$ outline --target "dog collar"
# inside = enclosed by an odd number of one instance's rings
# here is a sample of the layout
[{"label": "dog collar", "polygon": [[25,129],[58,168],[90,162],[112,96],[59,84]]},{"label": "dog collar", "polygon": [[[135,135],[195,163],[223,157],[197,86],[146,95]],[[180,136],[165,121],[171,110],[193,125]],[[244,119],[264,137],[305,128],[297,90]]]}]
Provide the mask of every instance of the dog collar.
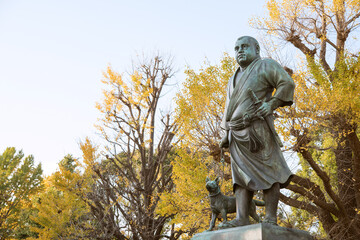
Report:
[{"label": "dog collar", "polygon": [[217,193],[213,194],[209,194],[210,197],[213,197],[219,195],[221,193],[220,189]]}]

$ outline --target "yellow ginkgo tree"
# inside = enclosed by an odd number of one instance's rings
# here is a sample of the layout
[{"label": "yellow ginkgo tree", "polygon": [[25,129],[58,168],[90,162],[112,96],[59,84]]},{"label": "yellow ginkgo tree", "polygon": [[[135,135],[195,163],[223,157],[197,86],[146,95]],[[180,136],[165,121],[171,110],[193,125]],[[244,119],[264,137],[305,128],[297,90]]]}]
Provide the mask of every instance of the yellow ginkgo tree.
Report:
[{"label": "yellow ginkgo tree", "polygon": [[300,158],[300,167],[288,188],[293,193],[280,196],[282,201],[297,209],[302,209],[319,220],[329,239],[358,239],[360,235],[360,151],[359,130],[358,126],[360,122],[360,63],[359,53],[354,44],[359,33],[360,0],[271,0],[267,2],[268,17],[251,19],[251,24],[257,28],[278,39],[278,43],[289,43],[297,52],[292,62],[293,69],[289,70],[296,84],[296,92],[294,108],[279,110],[278,127],[287,144],[288,150],[296,152]]},{"label": "yellow ginkgo tree", "polygon": [[7,147],[4,152],[0,154],[0,239],[14,239],[20,237],[20,235],[26,236],[30,235],[28,220],[24,222],[23,215],[29,213],[33,210],[30,199],[34,195],[41,191],[42,187],[42,171],[41,164],[35,165],[33,156],[31,155],[25,157],[22,151],[18,151],[13,147]]},{"label": "yellow ginkgo tree", "polygon": [[228,80],[236,69],[236,60],[225,53],[219,64],[213,65],[206,61],[203,67],[198,71],[189,68],[185,71],[186,77],[181,90],[177,95],[175,99],[176,103],[176,117],[179,127],[178,136],[180,140],[176,150],[176,157],[172,163],[173,167],[173,180],[176,187],[170,191],[163,194],[161,200],[159,211],[163,214],[175,213],[176,215],[172,218],[171,223],[188,238],[197,232],[202,231],[209,227],[209,223],[211,214],[208,196],[208,193],[205,187],[205,180],[207,176],[214,180],[218,176],[221,180],[221,187],[224,193],[230,194],[232,186],[229,165],[230,160],[228,155],[224,155],[224,163],[221,162],[221,151],[218,144],[221,138],[220,125],[222,119],[226,96],[226,88]]},{"label": "yellow ginkgo tree", "polygon": [[141,239],[156,240],[166,236],[173,240],[180,237],[181,233],[175,231],[173,226],[169,226],[168,222],[174,214],[170,213],[162,215],[156,212],[161,194],[172,189],[174,185],[171,178],[173,153],[172,152],[177,127],[170,113],[161,112],[159,106],[164,89],[173,75],[171,58],[156,55],[146,60],[142,60],[134,65],[134,69],[127,75],[118,73],[109,67],[104,73],[104,100],[96,106],[102,115],[97,127],[106,141],[103,154],[92,169],[98,179],[99,191],[94,192],[99,196],[94,198],[97,202],[92,207],[92,211],[96,213],[102,211],[106,213],[104,217],[114,216],[108,219],[106,227],[113,230],[117,239]]},{"label": "yellow ginkgo tree", "polygon": [[92,236],[102,236],[102,231],[101,226],[91,213],[85,197],[88,192],[92,191],[91,187],[93,184],[92,179],[87,177],[82,168],[79,161],[70,155],[66,155],[59,163],[59,169],[49,176],[44,179],[44,190],[32,198],[32,204],[37,211],[31,216],[31,220],[35,223],[30,229],[38,235],[37,239],[51,240],[52,239],[93,239]]}]

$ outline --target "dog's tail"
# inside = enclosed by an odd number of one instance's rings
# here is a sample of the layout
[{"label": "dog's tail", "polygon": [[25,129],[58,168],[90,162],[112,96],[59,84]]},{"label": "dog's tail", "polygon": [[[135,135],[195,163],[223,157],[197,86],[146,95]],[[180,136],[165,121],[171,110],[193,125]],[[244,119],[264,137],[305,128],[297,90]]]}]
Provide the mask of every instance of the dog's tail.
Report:
[{"label": "dog's tail", "polygon": [[253,199],[253,203],[254,202],[256,206],[265,206],[265,202],[260,200]]}]

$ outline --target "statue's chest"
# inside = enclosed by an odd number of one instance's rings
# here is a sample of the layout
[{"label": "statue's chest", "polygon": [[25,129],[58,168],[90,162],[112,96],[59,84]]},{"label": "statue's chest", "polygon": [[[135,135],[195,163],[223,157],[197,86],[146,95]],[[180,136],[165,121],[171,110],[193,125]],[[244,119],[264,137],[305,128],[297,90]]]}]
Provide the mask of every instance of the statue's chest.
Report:
[{"label": "statue's chest", "polygon": [[230,96],[234,95],[235,98],[243,97],[247,98],[249,96],[246,94],[248,91],[248,89],[251,89],[255,92],[263,92],[259,94],[263,96],[263,93],[272,92],[273,88],[269,84],[263,76],[262,74],[259,74],[255,71],[251,72],[253,73],[243,75],[243,73],[241,72],[237,73],[232,80],[232,83],[230,91]]},{"label": "statue's chest", "polygon": [[243,72],[239,72],[234,76],[233,83],[233,90],[240,82],[241,78],[243,74]]}]

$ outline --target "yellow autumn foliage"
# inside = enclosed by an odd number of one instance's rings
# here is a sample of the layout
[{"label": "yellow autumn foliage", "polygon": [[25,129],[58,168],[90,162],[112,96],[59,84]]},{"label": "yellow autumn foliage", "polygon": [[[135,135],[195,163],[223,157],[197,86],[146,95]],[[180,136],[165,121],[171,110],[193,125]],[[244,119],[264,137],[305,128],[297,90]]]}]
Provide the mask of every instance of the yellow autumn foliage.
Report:
[{"label": "yellow autumn foliage", "polygon": [[[293,27],[296,28],[296,25],[301,23],[293,20],[298,16],[301,18],[310,20],[312,18],[317,19],[321,8],[323,7],[326,15],[330,17],[339,12],[345,12],[345,15],[350,18],[356,15],[360,10],[360,1],[356,0],[320,0],[322,1],[314,0],[270,0],[266,2],[266,8],[268,12],[268,17],[254,17],[249,20],[250,25],[255,26],[261,29],[266,30],[268,34],[283,37],[284,35],[282,28],[289,26],[290,21],[292,21]],[[313,22],[309,21],[308,25],[303,27],[311,30]],[[302,17],[306,15],[306,19]]]},{"label": "yellow autumn foliage", "polygon": [[[326,119],[330,115],[340,115],[346,117],[351,125],[360,122],[360,66],[359,59],[351,57],[347,57],[337,62],[337,71],[330,75],[326,75],[318,64],[311,62],[306,66],[304,65],[292,75],[296,86],[295,106],[291,109],[282,109],[278,111],[285,116],[276,120],[281,124],[278,124],[278,130],[284,138],[288,145],[295,145],[295,139],[291,137],[291,127],[295,130],[300,130],[306,128],[311,128],[314,133],[327,125]],[[347,135],[351,133],[351,130],[343,130],[342,134]],[[325,148],[331,147],[329,146],[322,146]]]},{"label": "yellow autumn foliage", "polygon": [[[101,103],[96,103],[96,108],[103,114],[103,118],[99,119],[99,123],[95,126],[103,136],[108,140],[110,137],[105,129],[112,124],[117,113],[123,113],[125,118],[128,118],[127,123],[133,128],[146,128],[148,134],[151,130],[148,121],[148,117],[143,116],[144,114],[140,109],[147,109],[149,102],[149,98],[153,91],[152,83],[150,78],[146,79],[138,72],[134,71],[129,77],[129,81],[124,80],[122,75],[114,70],[109,65],[103,73],[102,83],[106,86],[103,90],[103,98]],[[122,137],[124,137],[124,128],[119,130],[115,139],[117,141]],[[123,122],[123,119],[119,120]]]},{"label": "yellow autumn foliage", "polygon": [[30,218],[38,225],[31,226],[31,230],[39,235],[38,239],[50,240],[51,239],[75,239],[73,238],[89,239],[89,234],[93,229],[92,221],[86,220],[90,211],[89,207],[86,203],[80,196],[81,196],[80,192],[84,193],[90,189],[86,189],[86,184],[79,184],[85,182],[86,180],[84,176],[77,167],[81,166],[77,160],[68,155],[59,164],[59,170],[47,177],[44,181],[44,190],[35,197],[33,199],[33,206],[37,209],[37,213]]},{"label": "yellow autumn foliage", "polygon": [[177,156],[173,162],[173,180],[176,187],[170,192],[162,194],[158,212],[162,214],[176,214],[171,221],[179,229],[188,233],[183,239],[188,239],[192,234],[206,230],[209,226],[211,214],[208,193],[205,187],[205,180],[207,176],[213,179],[220,176],[222,192],[228,195],[232,193],[232,185],[231,180],[224,181],[225,174],[230,174],[230,166],[227,164],[223,165],[219,160],[215,161],[213,156],[220,151],[218,144],[221,138],[220,133],[220,123],[222,119],[225,104],[226,88],[228,80],[236,69],[236,63],[234,59],[225,53],[219,64],[215,66],[206,61],[198,72],[189,68],[185,72],[187,77],[184,83],[181,92],[177,95],[175,100],[177,105],[176,112],[177,121],[180,126],[178,135],[181,139],[181,142],[177,148],[176,153]]},{"label": "yellow autumn foliage", "polygon": [[[288,188],[292,190],[287,196],[291,201],[285,200],[289,205],[293,206],[291,218],[296,226],[312,231],[317,228],[316,237],[334,239],[354,239],[360,234],[357,227],[349,227],[348,219],[359,224],[355,210],[360,203],[360,169],[358,163],[360,156],[359,152],[360,94],[360,62],[359,53],[352,43],[357,38],[360,13],[360,0],[268,0],[266,6],[268,13],[266,17],[255,17],[250,20],[250,24],[256,28],[266,31],[268,37],[275,37],[280,44],[288,43],[300,53],[286,62],[294,69],[292,76],[296,85],[294,105],[290,108],[279,109],[276,127],[282,137],[288,150],[296,153],[299,157],[299,166],[296,170],[296,174],[306,181],[310,181],[317,189],[317,193],[311,188],[298,181]],[[325,208],[326,204],[333,204],[345,216],[339,215],[333,209]],[[272,53],[279,58],[281,49],[277,49]],[[308,208],[303,206],[313,206]]]}]

